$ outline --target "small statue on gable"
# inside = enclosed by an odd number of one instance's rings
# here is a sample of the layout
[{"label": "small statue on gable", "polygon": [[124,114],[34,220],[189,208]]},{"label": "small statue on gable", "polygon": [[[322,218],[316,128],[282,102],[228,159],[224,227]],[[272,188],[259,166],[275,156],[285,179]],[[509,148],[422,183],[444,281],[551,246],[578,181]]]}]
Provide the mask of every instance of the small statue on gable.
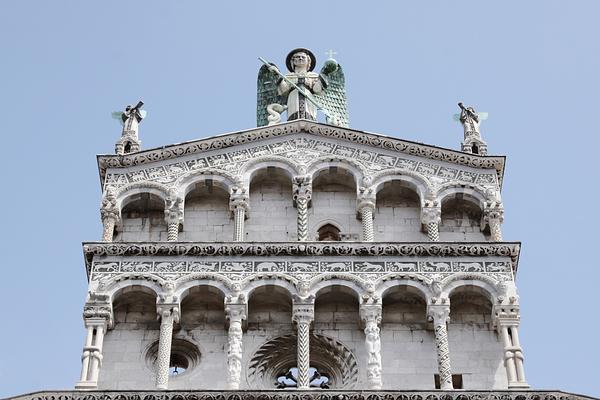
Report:
[{"label": "small statue on gable", "polygon": [[138,151],[140,150],[141,142],[139,139],[139,123],[145,118],[147,114],[145,110],[142,110],[144,103],[140,100],[135,106],[127,105],[124,111],[112,112],[112,118],[120,120],[123,127],[122,135],[118,142],[116,143],[115,150],[118,155],[127,154]]},{"label": "small statue on gable", "polygon": [[487,145],[481,137],[480,130],[480,121],[488,119],[488,113],[484,112],[476,112],[473,106],[465,107],[461,101],[457,104],[461,110],[460,114],[454,114],[454,119],[462,123],[464,130],[464,138],[461,149],[464,152],[481,155],[487,154]]}]

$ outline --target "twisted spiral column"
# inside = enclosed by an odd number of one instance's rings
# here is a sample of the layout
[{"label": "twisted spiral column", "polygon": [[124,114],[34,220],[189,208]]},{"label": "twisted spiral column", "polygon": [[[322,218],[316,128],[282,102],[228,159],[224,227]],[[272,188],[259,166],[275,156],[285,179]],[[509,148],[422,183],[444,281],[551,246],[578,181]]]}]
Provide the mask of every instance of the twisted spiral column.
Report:
[{"label": "twisted spiral column", "polygon": [[450,360],[450,354],[448,341],[447,326],[450,310],[449,305],[430,305],[428,308],[428,318],[433,321],[438,363],[438,368],[440,380],[440,388],[443,390],[449,390],[453,389],[452,376]]},{"label": "twisted spiral column", "polygon": [[245,220],[248,216],[249,208],[249,198],[246,193],[245,189],[236,187],[234,187],[231,192],[230,197],[230,209],[233,213],[234,221],[234,234],[233,241],[244,241],[244,236],[245,230],[244,226]]},{"label": "twisted spiral column", "polygon": [[435,203],[430,205],[425,205],[421,210],[421,219],[422,223],[426,225],[427,231],[428,240],[434,242],[440,240],[439,233],[439,225],[441,221],[441,208]]},{"label": "twisted spiral column", "polygon": [[294,307],[292,319],[297,325],[297,389],[308,389],[310,385],[310,378],[309,374],[310,364],[310,325],[314,318],[314,305],[312,304],[294,304]]},{"label": "twisted spiral column", "polygon": [[292,192],[294,204],[297,209],[297,231],[298,241],[308,241],[308,207],[309,207],[312,195],[312,181],[310,176],[306,175],[304,176],[297,176],[293,178],[293,183]]},{"label": "twisted spiral column", "polygon": [[374,212],[376,205],[376,192],[374,188],[360,187],[358,196],[357,197],[357,210],[362,223],[363,241],[372,242],[374,239],[374,226],[373,224]]},{"label": "twisted spiral column", "polygon": [[183,207],[183,199],[179,195],[176,188],[170,188],[168,196],[166,200],[165,213],[165,220],[167,224],[167,241],[178,241],[179,225],[182,223],[184,214]]},{"label": "twisted spiral column", "polygon": [[161,320],[159,338],[159,345],[156,366],[157,370],[156,379],[156,388],[160,390],[164,390],[168,389],[169,373],[171,353],[173,326],[178,319],[178,305],[172,304],[162,304],[157,306],[158,315]]},{"label": "twisted spiral column", "polygon": [[168,225],[168,231],[167,240],[170,241],[178,241],[179,223],[178,221],[176,222],[169,222]]}]

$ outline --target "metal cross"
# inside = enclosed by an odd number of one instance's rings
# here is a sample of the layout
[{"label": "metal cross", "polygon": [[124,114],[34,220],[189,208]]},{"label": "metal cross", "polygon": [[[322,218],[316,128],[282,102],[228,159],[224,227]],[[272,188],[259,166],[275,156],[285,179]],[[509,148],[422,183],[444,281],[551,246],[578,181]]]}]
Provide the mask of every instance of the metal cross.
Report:
[{"label": "metal cross", "polygon": [[333,59],[333,55],[336,55],[337,53],[330,49],[331,50],[329,50],[324,54],[328,55],[328,59]]}]

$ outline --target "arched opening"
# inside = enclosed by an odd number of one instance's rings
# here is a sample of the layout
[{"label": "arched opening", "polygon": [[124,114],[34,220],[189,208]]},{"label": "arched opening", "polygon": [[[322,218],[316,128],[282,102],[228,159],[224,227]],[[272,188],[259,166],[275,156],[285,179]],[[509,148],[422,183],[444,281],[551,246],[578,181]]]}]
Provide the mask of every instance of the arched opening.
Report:
[{"label": "arched opening", "polygon": [[248,307],[248,332],[256,336],[269,336],[287,334],[293,332],[292,319],[292,301],[291,294],[285,289],[281,287],[273,285],[265,285],[257,288],[252,291],[249,298]]},{"label": "arched opening", "polygon": [[121,211],[121,222],[117,230],[115,241],[159,241],[167,239],[167,226],[164,213],[165,207],[164,200],[152,193],[138,193],[127,198]]},{"label": "arched opening", "polygon": [[126,141],[124,144],[124,154],[128,154],[131,153],[132,146],[130,141]]},{"label": "arched opening", "polygon": [[375,239],[382,241],[426,241],[426,236],[421,230],[420,214],[421,202],[418,193],[409,183],[398,180],[385,182],[377,193],[376,199],[375,220]]},{"label": "arched opening", "polygon": [[256,172],[251,179],[249,191],[250,203],[250,217],[246,222],[247,240],[252,241],[287,241],[296,240],[297,236],[296,229],[296,211],[293,206],[292,193],[292,181],[287,171],[277,167],[267,167]]},{"label": "arched opening", "polygon": [[206,241],[210,242],[219,241],[231,241],[233,238],[233,222],[231,218],[229,206],[229,193],[226,188],[216,183],[211,178],[197,183],[190,187],[188,192],[185,198],[183,230],[180,235],[180,240],[187,241]]},{"label": "arched opening", "polygon": [[382,355],[382,365],[384,389],[413,389],[415,380],[425,385],[429,385],[433,388],[433,377],[437,370],[437,358],[434,335],[429,326],[427,319],[427,308],[425,296],[416,288],[406,285],[392,286],[383,295],[382,322],[381,329],[382,347],[391,349],[389,353],[402,354],[401,358]]},{"label": "arched opening", "polygon": [[492,387],[506,387],[508,383],[503,368],[503,346],[492,325],[492,304],[489,294],[478,286],[460,286],[450,294],[450,320],[448,326],[449,345],[452,356],[453,373],[462,375],[464,389],[488,389]]},{"label": "arched opening", "polygon": [[344,227],[345,231],[340,231],[340,240],[358,240],[361,229],[360,221],[356,220],[356,184],[354,175],[348,170],[335,166],[317,172],[313,177],[312,194],[312,206],[308,212],[309,223],[311,223],[313,227],[312,233],[309,234],[313,240],[318,239],[319,235],[317,231],[321,224],[319,221],[335,221],[338,226]]},{"label": "arched opening", "polygon": [[340,241],[341,239],[340,229],[331,224],[326,224],[319,228],[317,232],[318,236],[318,241]]},{"label": "arched opening", "polygon": [[358,298],[356,292],[346,286],[336,285],[332,285],[319,290],[316,296],[314,309],[315,311],[314,328],[315,332],[327,335],[337,335],[337,332],[345,331],[345,337],[356,336],[361,334]]},{"label": "arched opening", "polygon": [[142,286],[128,286],[116,293],[113,300],[113,315],[114,323],[113,328],[106,332],[103,343],[103,363],[101,372],[99,376],[99,386],[107,390],[118,389],[117,385],[120,380],[115,377],[127,376],[136,381],[137,387],[152,387],[154,378],[148,371],[142,356],[153,343],[158,340],[160,323],[157,319],[156,294],[151,290]]},{"label": "arched opening", "polygon": [[472,153],[475,154],[479,154],[479,148],[476,143],[473,143],[472,146]]},{"label": "arched opening", "polygon": [[456,193],[443,199],[441,206],[441,212],[440,239],[443,241],[482,241],[486,240],[486,235],[490,232],[482,232],[481,227],[483,213],[479,204],[478,200],[466,193]]}]

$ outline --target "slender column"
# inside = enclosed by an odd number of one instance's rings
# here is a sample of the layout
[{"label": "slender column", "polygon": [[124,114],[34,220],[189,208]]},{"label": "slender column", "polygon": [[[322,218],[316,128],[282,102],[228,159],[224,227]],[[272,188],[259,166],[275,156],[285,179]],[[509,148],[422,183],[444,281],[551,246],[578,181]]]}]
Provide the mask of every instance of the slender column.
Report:
[{"label": "slender column", "polygon": [[311,177],[307,175],[303,176],[296,176],[293,180],[293,197],[294,205],[297,209],[297,235],[299,241],[308,241],[308,208],[309,208],[312,195],[312,184]]},{"label": "slender column", "polygon": [[365,344],[367,355],[367,380],[369,389],[378,390],[382,388],[382,370],[381,353],[380,330],[379,325],[381,324],[382,312],[382,306],[379,304],[368,305],[363,303],[360,308],[360,316],[364,324]]},{"label": "slender column", "polygon": [[373,222],[374,214],[373,214],[376,204],[376,199],[375,190],[372,188],[367,188],[361,187],[359,190],[359,194],[357,200],[357,210],[362,221],[363,241],[370,242],[374,240],[374,229]]},{"label": "slender column", "polygon": [[234,187],[230,194],[230,210],[232,211],[234,219],[234,241],[244,241],[244,236],[245,232],[244,225],[245,220],[249,215],[249,198],[244,188]]},{"label": "slender column", "polygon": [[511,326],[511,334],[514,350],[515,363],[516,369],[517,381],[522,385],[524,384],[528,386],[526,382],[523,361],[524,361],[524,357],[518,334],[518,324],[514,324],[516,325]]},{"label": "slender column", "polygon": [[504,346],[504,356],[505,366],[507,374],[509,388],[515,385],[517,380],[516,369],[514,358],[514,352],[513,352],[511,339],[508,331],[509,327],[506,325],[501,325],[500,328],[502,338]]},{"label": "slender column", "polygon": [[112,242],[113,238],[114,229],[116,224],[120,218],[120,211],[118,207],[115,193],[113,189],[109,187],[103,197],[101,206],[100,210],[101,214],[101,218],[103,226],[103,236],[102,240],[105,242]]},{"label": "slender column", "polygon": [[504,212],[500,205],[499,207],[489,208],[484,211],[484,222],[489,224],[491,236],[491,241],[501,241],[503,240],[502,236],[501,225],[504,219]]},{"label": "slender column", "polygon": [[183,221],[184,214],[183,205],[183,201],[176,188],[170,188],[165,204],[165,220],[168,226],[167,239],[169,241],[178,241],[179,226]]},{"label": "slender column", "polygon": [[310,364],[310,325],[314,318],[314,302],[312,301],[309,303],[294,303],[292,320],[296,323],[297,327],[297,389],[308,389],[310,385],[310,378],[309,374]]},{"label": "slender column", "polygon": [[501,305],[503,304],[496,305],[494,310],[495,318],[494,322],[504,345],[504,362],[506,370],[509,389],[520,389],[529,388],[525,378],[523,359],[524,361],[523,351],[519,341],[518,328],[520,322],[519,307],[516,301],[516,295],[509,298],[510,304]]},{"label": "slender column", "polygon": [[102,353],[104,334],[108,328],[112,325],[112,311],[110,303],[106,301],[108,299],[98,297],[87,302],[84,308],[83,316],[86,329],[86,338],[82,356],[82,367],[80,379],[75,388],[81,390],[97,388],[97,384],[100,370],[102,363]]},{"label": "slender column", "polygon": [[241,377],[243,346],[243,338],[242,321],[246,319],[247,311],[247,304],[227,304],[225,308],[226,317],[229,322],[228,335],[228,348],[227,352],[228,374],[227,381],[228,385],[228,389],[238,390],[240,385]]},{"label": "slender column", "polygon": [[421,210],[421,220],[423,224],[427,226],[427,234],[429,241],[435,242],[440,240],[439,235],[439,227],[441,220],[441,208],[437,205],[425,205]]},{"label": "slender column", "polygon": [[159,338],[159,345],[156,366],[156,388],[160,390],[164,390],[168,389],[169,372],[172,340],[173,326],[179,319],[179,305],[174,303],[167,303],[163,304],[157,304],[157,310],[158,316],[161,320]]},{"label": "slender column", "polygon": [[428,318],[433,321],[436,345],[437,352],[438,366],[440,381],[440,388],[443,390],[449,390],[453,389],[449,347],[448,343],[447,322],[449,321],[450,305],[429,305],[427,310]]}]

